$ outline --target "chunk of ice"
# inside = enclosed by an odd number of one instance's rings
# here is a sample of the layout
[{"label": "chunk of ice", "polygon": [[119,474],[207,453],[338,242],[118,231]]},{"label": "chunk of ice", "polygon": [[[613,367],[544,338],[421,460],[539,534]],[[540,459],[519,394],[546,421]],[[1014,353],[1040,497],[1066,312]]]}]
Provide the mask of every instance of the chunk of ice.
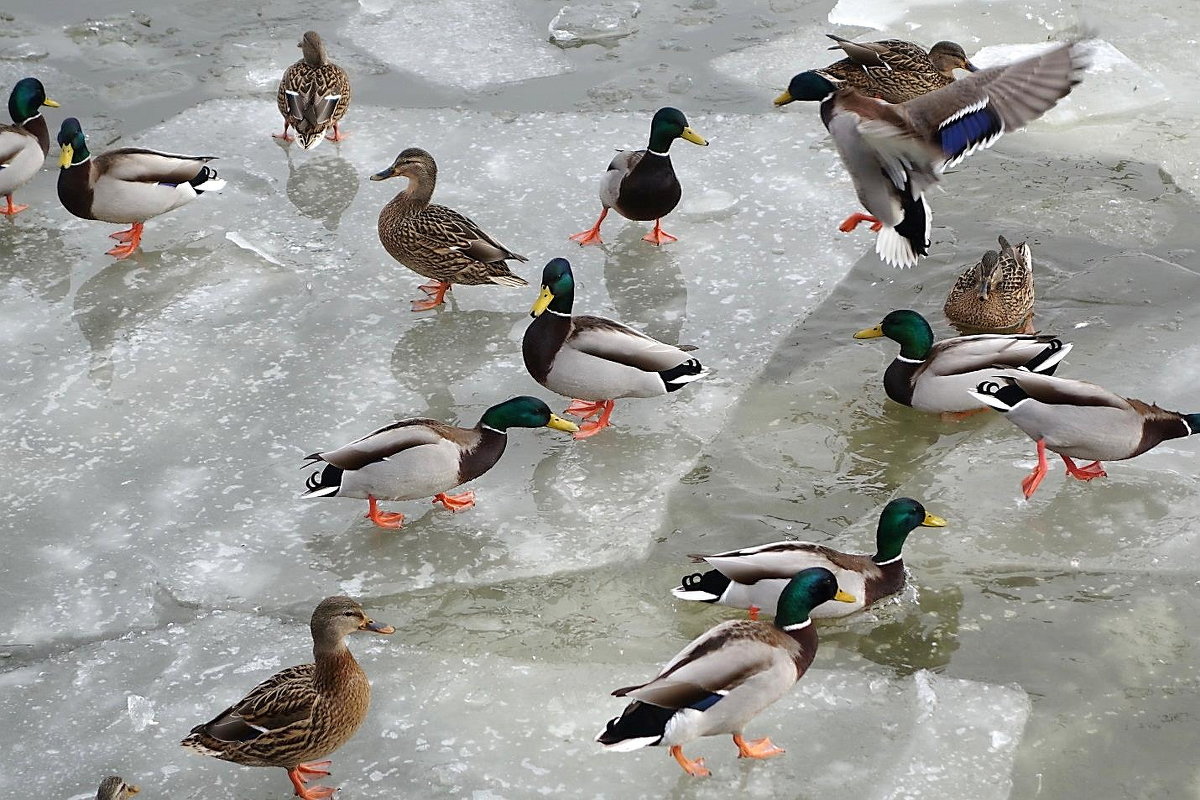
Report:
[{"label": "chunk of ice", "polygon": [[550,41],[561,47],[570,47],[593,43],[611,42],[629,35],[638,29],[634,21],[640,11],[640,4],[634,0],[600,0],[591,2],[575,3],[563,6],[549,25]]}]

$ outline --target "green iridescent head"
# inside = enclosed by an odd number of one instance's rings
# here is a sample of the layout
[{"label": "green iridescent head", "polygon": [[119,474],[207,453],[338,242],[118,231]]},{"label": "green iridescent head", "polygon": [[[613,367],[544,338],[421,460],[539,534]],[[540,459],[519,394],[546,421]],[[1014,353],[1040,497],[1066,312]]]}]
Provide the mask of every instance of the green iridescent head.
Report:
[{"label": "green iridescent head", "polygon": [[19,125],[38,115],[40,106],[59,107],[58,103],[47,98],[43,85],[37,78],[27,77],[17,82],[10,95],[8,106],[10,116],[14,122]]},{"label": "green iridescent head", "polygon": [[837,85],[816,71],[805,71],[794,76],[789,83],[788,89],[774,99],[774,105],[781,106],[796,101],[822,101],[837,91]]},{"label": "green iridescent head", "polygon": [[544,267],[540,294],[531,309],[531,316],[538,317],[548,308],[561,314],[570,314],[573,304],[574,281],[570,262],[563,258],[554,258]]},{"label": "green iridescent head", "polygon": [[932,349],[934,341],[932,330],[925,318],[915,311],[909,310],[896,310],[888,314],[878,326],[862,330],[854,334],[855,339],[866,339],[884,337],[890,338],[901,345],[901,356],[909,359],[924,360]]},{"label": "green iridescent head", "polygon": [[493,406],[486,410],[480,421],[480,425],[502,433],[513,427],[527,428],[546,427],[569,432],[578,431],[578,426],[553,414],[543,400],[529,396],[518,396]]},{"label": "green iridescent head", "polygon": [[707,146],[707,141],[688,126],[687,120],[684,114],[676,108],[670,107],[663,107],[656,112],[651,123],[649,143],[649,150],[659,153],[667,153],[674,140],[681,138],[698,145]]},{"label": "green iridescent head", "polygon": [[795,575],[784,588],[779,598],[775,618],[775,625],[785,630],[790,627],[806,622],[812,609],[830,600],[837,600],[841,602],[855,602],[855,598],[847,593],[840,591],[835,577],[831,571],[823,567],[811,567],[803,570]]},{"label": "green iridescent head", "polygon": [[900,557],[903,545],[909,533],[917,527],[943,527],[947,524],[945,520],[932,514],[928,514],[922,504],[914,499],[905,497],[892,500],[881,510],[876,537],[876,553],[872,560],[879,564],[885,563]]},{"label": "green iridescent head", "polygon": [[57,136],[57,141],[61,148],[59,167],[66,167],[84,162],[90,155],[84,135],[78,119],[72,117],[64,120]]}]

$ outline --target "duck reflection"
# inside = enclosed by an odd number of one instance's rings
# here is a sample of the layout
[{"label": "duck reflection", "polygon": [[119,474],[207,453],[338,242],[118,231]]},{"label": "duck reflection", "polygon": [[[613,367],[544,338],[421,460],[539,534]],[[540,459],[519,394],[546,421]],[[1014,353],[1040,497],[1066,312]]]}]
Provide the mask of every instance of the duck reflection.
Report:
[{"label": "duck reflection", "polygon": [[847,629],[821,630],[821,637],[857,652],[869,661],[891,668],[899,675],[908,675],[920,670],[936,670],[947,665],[959,645],[959,622],[963,604],[963,590],[953,585],[912,589],[911,585],[899,595],[899,603],[889,601],[858,616],[875,615],[880,619],[876,625],[866,619],[846,618]]},{"label": "duck reflection", "polygon": [[359,188],[359,177],[353,166],[345,159],[333,154],[305,160],[297,167],[288,149],[288,168],[287,195],[290,202],[303,216],[320,221],[330,231],[336,230],[343,214],[352,202]]},{"label": "duck reflection", "polygon": [[18,284],[31,294],[49,303],[61,302],[68,294],[70,289],[71,267],[69,260],[61,256],[67,249],[58,230],[48,225],[31,226],[24,220],[12,220],[0,226],[0,248],[5,254],[5,258],[0,259],[0,283],[12,281]]},{"label": "duck reflection", "polygon": [[686,316],[687,288],[678,259],[669,247],[649,247],[641,240],[641,229],[632,224],[622,228],[613,245],[607,249],[604,270],[605,285],[615,308],[614,318],[666,343],[679,344],[679,336]]}]

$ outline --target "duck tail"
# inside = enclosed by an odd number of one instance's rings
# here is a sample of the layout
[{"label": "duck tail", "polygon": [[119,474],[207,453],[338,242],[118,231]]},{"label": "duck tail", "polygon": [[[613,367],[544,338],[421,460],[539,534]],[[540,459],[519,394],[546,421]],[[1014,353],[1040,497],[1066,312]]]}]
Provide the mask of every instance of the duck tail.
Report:
[{"label": "duck tail", "polygon": [[981,403],[998,411],[1006,413],[1014,409],[1022,402],[1029,399],[1029,395],[1011,378],[998,376],[992,380],[981,382],[975,390],[968,390],[969,394]]},{"label": "duck tail", "polygon": [[883,226],[876,237],[876,252],[885,263],[901,268],[915,266],[919,257],[927,255],[931,230],[931,215],[923,193],[913,197],[908,186],[900,194],[903,216],[900,222],[894,227]]},{"label": "duck tail", "polygon": [[719,601],[731,582],[729,578],[715,569],[704,573],[694,573],[684,576],[681,581],[681,585],[672,589],[672,595],[679,599],[714,603]]},{"label": "duck tail", "polygon": [[1053,375],[1058,365],[1072,349],[1073,345],[1069,343],[1063,343],[1060,339],[1054,338],[1049,341],[1044,349],[1019,368],[1031,372],[1048,375]]},{"label": "duck tail", "polygon": [[673,392],[692,382],[699,380],[707,376],[709,372],[697,359],[692,358],[670,369],[658,372],[663,382],[667,392]]},{"label": "duck tail", "polygon": [[662,740],[667,722],[678,712],[674,709],[664,708],[647,704],[640,701],[634,701],[625,708],[621,715],[608,721],[604,729],[594,739],[612,751],[625,752],[659,744]]},{"label": "duck tail", "polygon": [[226,186],[226,181],[219,178],[215,169],[207,166],[202,166],[198,173],[188,182],[198,194],[208,191],[219,191]]},{"label": "duck tail", "polygon": [[344,470],[331,464],[325,464],[323,468],[310,474],[305,483],[307,491],[300,495],[301,499],[329,496],[336,496],[341,487],[341,481]]}]

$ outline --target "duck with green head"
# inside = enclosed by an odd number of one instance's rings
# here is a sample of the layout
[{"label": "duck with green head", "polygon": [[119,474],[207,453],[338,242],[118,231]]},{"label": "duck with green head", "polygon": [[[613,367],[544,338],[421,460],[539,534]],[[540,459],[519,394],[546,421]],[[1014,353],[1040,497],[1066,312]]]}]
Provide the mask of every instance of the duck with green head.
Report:
[{"label": "duck with green head", "polygon": [[599,414],[599,419],[583,423],[575,438],[590,437],[609,425],[615,399],[626,397],[655,397],[674,392],[708,374],[703,365],[682,348],[660,342],[617,321],[595,316],[573,315],[574,280],[570,264],[566,259],[554,258],[543,269],[541,291],[531,310],[532,321],[526,330],[522,344],[524,363],[530,375],[544,387],[573,400],[565,413],[587,420]]},{"label": "duck with green head", "polygon": [[613,696],[633,699],[620,716],[609,721],[595,739],[612,751],[630,751],[648,746],[664,746],[688,774],[698,777],[709,776],[703,759],[688,760],[681,747],[699,737],[731,734],[740,757],[762,759],[784,753],[766,738],[746,742],[742,735],[747,722],[786,694],[804,674],[815,657],[818,642],[811,618],[812,610],[829,601],[855,603],[855,597],[839,589],[835,575],[823,567],[812,567],[794,575],[779,595],[773,622],[736,619],[719,624],[691,642],[648,683],[615,690]]},{"label": "duck with green head", "polygon": [[544,402],[534,397],[520,396],[488,408],[474,428],[457,427],[431,419],[418,418],[399,420],[337,449],[307,455],[307,466],[325,465],[307,478],[305,497],[349,497],[369,500],[368,518],[379,527],[397,529],[402,526],[404,514],[380,512],[377,501],[401,501],[433,496],[432,503],[441,503],[448,511],[466,510],[475,504],[474,491],[451,496],[447,492],[484,474],[496,464],[506,448],[508,429],[546,427],[569,432],[578,431],[578,426],[553,414]]},{"label": "duck with green head", "polygon": [[613,158],[601,180],[599,195],[602,205],[600,216],[591,228],[568,237],[581,245],[602,244],[600,228],[610,208],[629,220],[642,221],[655,220],[654,229],[642,239],[655,245],[678,241],[676,237],[662,231],[660,219],[672,211],[681,200],[682,190],[672,165],[669,150],[675,139],[681,139],[706,147],[708,142],[691,128],[682,112],[672,107],[664,107],[657,111],[652,120],[647,150],[621,151]]},{"label": "duck with green head", "polygon": [[838,585],[857,598],[854,603],[823,602],[809,613],[814,618],[839,617],[849,615],[901,590],[905,584],[905,569],[901,550],[910,532],[919,527],[944,527],[947,521],[926,511],[921,503],[911,498],[898,498],[889,502],[880,513],[876,534],[876,551],[874,555],[848,554],[816,543],[788,540],[709,555],[692,555],[693,562],[707,562],[713,569],[707,572],[687,575],[671,593],[678,598],[750,609],[754,619],[758,610],[774,608],[781,592],[792,577],[806,568],[823,567],[835,574]]},{"label": "duck with green head", "polygon": [[0,209],[0,214],[12,216],[26,209],[28,205],[14,205],[13,193],[30,181],[41,168],[49,149],[49,132],[45,121],[40,112],[40,106],[59,107],[58,103],[46,97],[43,85],[37,78],[28,77],[17,82],[10,95],[8,106],[13,125],[0,126],[0,195],[6,199],[6,206]]},{"label": "duck with green head", "polygon": [[217,158],[213,156],[186,156],[139,148],[121,148],[93,156],[88,149],[85,136],[78,119],[70,117],[63,122],[57,137],[61,150],[59,163],[58,196],[63,206],[76,217],[132,225],[129,229],[109,234],[120,243],[106,253],[120,259],[126,258],[139,247],[145,221],[190,203],[205,192],[220,191],[226,184],[207,163]]},{"label": "duck with green head", "polygon": [[[1048,472],[1047,448],[1063,459],[1068,474],[1084,482],[1107,475],[1101,462],[1133,458],[1168,440],[1200,433],[1200,413],[1185,414],[1164,409],[1137,399],[1123,397],[1093,383],[1024,372],[1018,373],[998,373],[980,383],[970,394],[979,402],[998,411],[1036,442],[1038,464],[1021,484],[1026,499],[1032,496]],[[1083,466],[1075,465],[1075,458],[1092,462]]]},{"label": "duck with green head", "polygon": [[921,411],[949,414],[973,413],[987,407],[968,393],[998,370],[1022,368],[1031,372],[1051,374],[1073,346],[1047,334],[984,334],[956,337],[935,342],[932,330],[923,316],[913,310],[897,310],[888,314],[879,325],[854,333],[854,339],[890,338],[900,344],[901,351],[884,373],[884,387],[888,398]]}]

